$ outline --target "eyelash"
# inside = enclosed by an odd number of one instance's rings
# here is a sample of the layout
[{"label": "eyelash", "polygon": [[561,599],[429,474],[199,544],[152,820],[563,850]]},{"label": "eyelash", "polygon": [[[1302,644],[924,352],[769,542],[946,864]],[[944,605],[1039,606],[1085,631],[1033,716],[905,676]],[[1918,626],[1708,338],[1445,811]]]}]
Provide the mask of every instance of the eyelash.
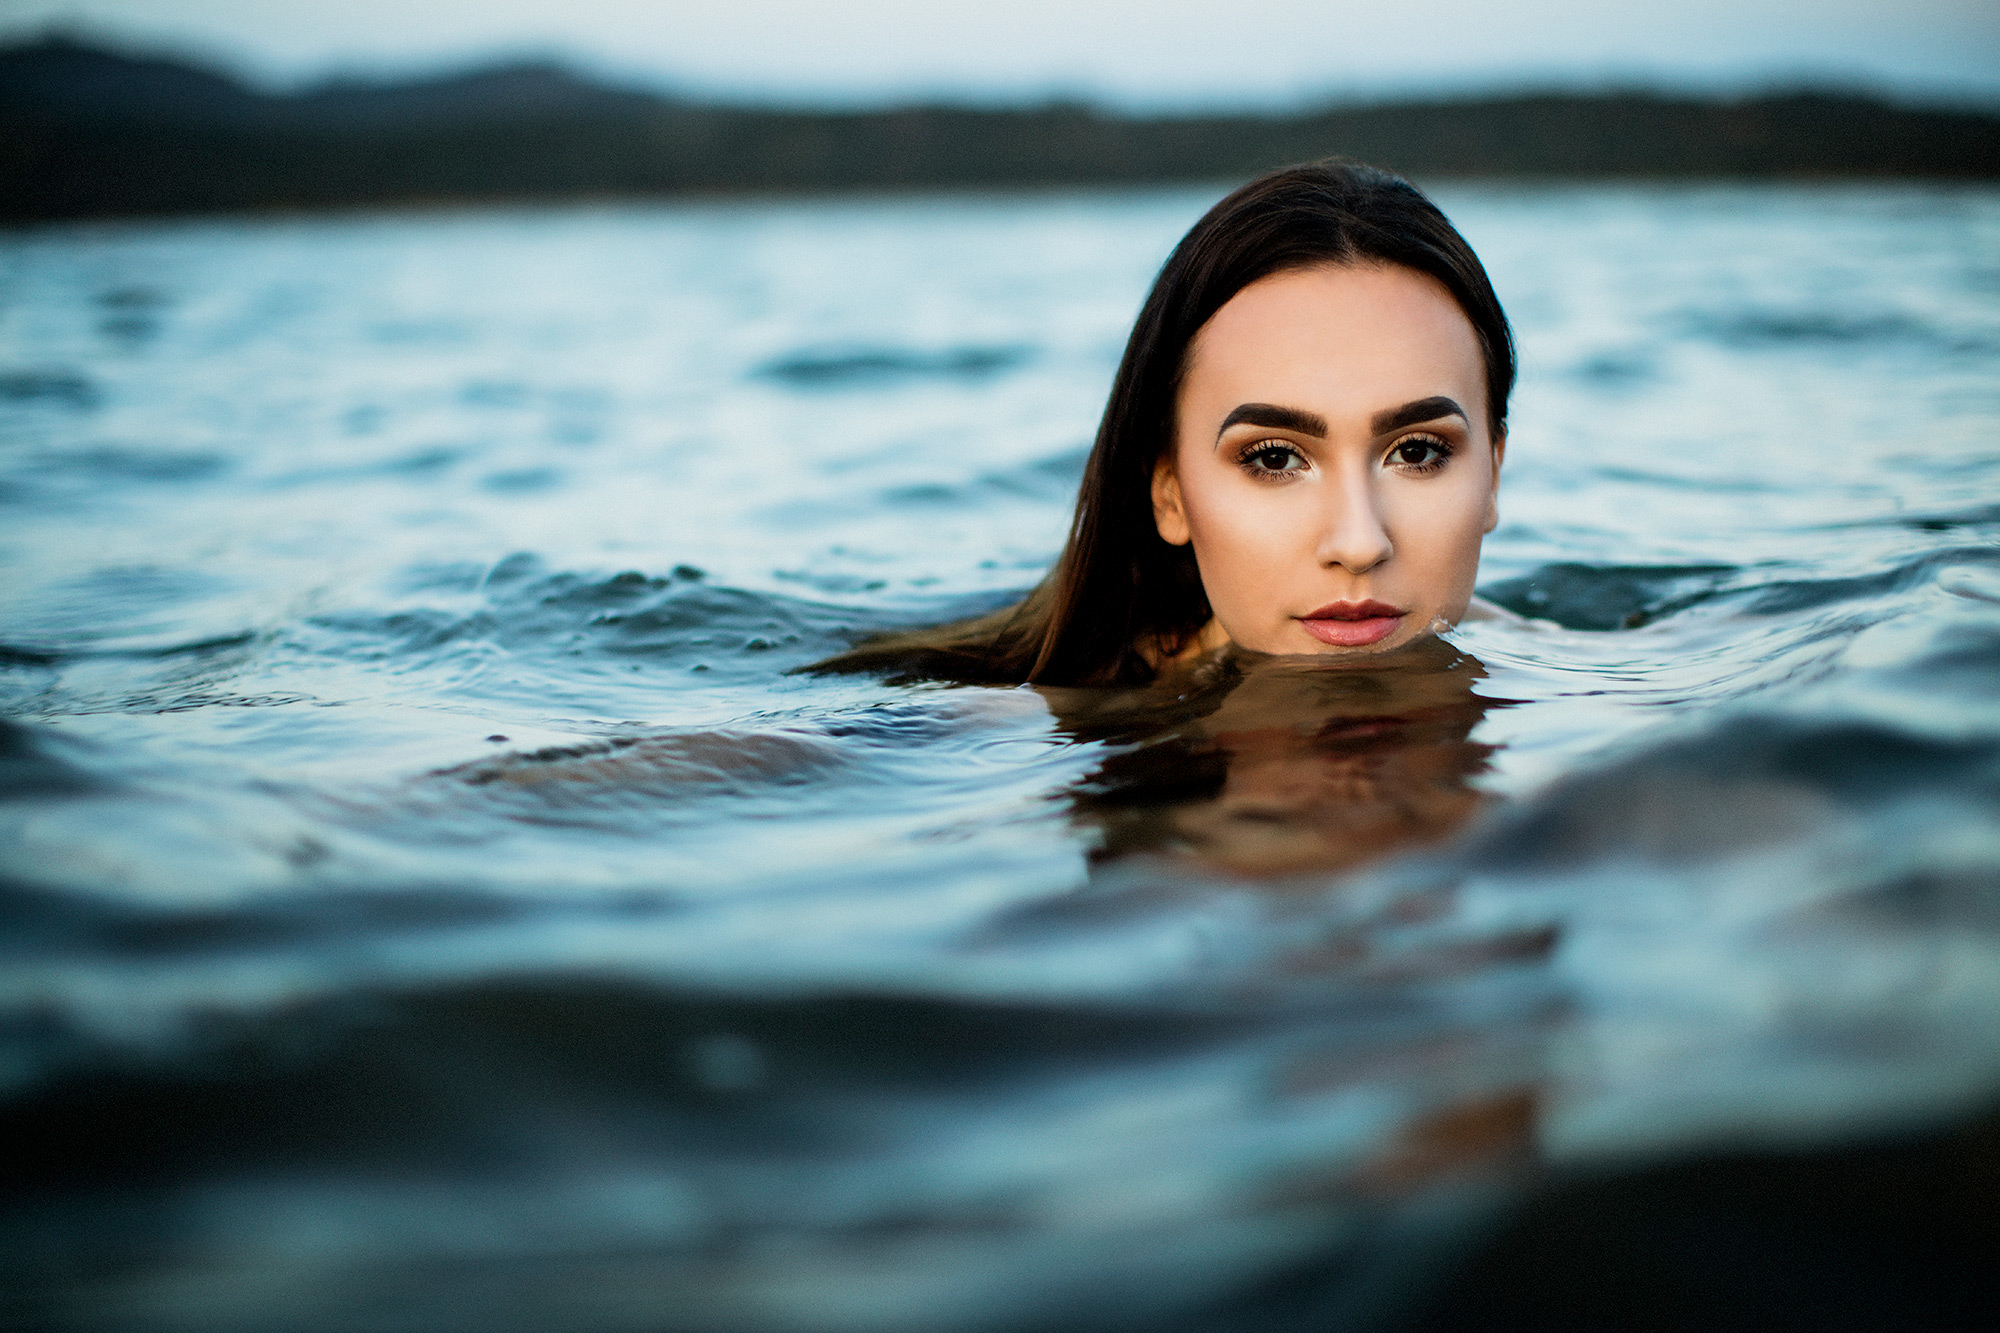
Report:
[{"label": "eyelash", "polygon": [[1243,450],[1239,456],[1239,464],[1247,471],[1256,476],[1268,477],[1285,476],[1305,469],[1273,466],[1256,466],[1258,460],[1271,458],[1304,460],[1299,450],[1277,441],[1265,440],[1254,443]]},{"label": "eyelash", "polygon": [[1424,475],[1438,471],[1449,461],[1455,452],[1450,442],[1434,435],[1411,435],[1400,440],[1387,452],[1390,460],[1403,449],[1412,445],[1427,445],[1435,451],[1435,456],[1428,461],[1420,464],[1403,463],[1393,464],[1406,473]]},{"label": "eyelash", "polygon": [[[1427,475],[1442,469],[1456,452],[1450,442],[1434,435],[1411,435],[1398,440],[1387,452],[1384,460],[1406,474]],[[1279,466],[1257,466],[1259,459],[1304,459],[1297,448],[1279,441],[1265,440],[1252,443],[1239,454],[1238,463],[1245,470],[1255,476],[1270,478],[1291,475],[1305,469]],[[1400,451],[1412,445],[1427,445],[1436,455],[1423,463],[1397,463],[1392,461]]]}]

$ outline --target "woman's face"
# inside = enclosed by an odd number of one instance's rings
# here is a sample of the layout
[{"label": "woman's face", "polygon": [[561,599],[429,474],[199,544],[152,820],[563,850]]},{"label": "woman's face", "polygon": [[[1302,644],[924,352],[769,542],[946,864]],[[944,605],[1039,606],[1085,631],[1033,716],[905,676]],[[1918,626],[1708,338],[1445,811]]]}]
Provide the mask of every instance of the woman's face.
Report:
[{"label": "woman's face", "polygon": [[1215,618],[1202,635],[1203,647],[1219,646],[1222,634],[1241,647],[1272,654],[1367,654],[1393,649],[1461,618],[1473,591],[1482,537],[1497,524],[1496,494],[1503,443],[1487,418],[1484,364],[1475,331],[1443,284],[1399,265],[1326,266],[1272,275],[1243,288],[1198,330],[1177,404],[1176,436],[1155,469],[1152,490],[1157,529],[1170,544],[1191,544]]}]

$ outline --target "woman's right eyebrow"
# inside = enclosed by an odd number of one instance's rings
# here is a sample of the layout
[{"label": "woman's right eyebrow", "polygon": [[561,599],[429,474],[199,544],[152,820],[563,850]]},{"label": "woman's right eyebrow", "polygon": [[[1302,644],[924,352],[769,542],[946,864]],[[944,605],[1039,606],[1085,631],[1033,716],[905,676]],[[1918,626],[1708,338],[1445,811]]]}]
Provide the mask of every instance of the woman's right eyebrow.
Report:
[{"label": "woman's right eyebrow", "polygon": [[1327,433],[1326,420],[1317,414],[1300,409],[1265,403],[1244,403],[1232,410],[1224,419],[1216,434],[1218,439],[1231,427],[1238,424],[1248,424],[1260,427],[1285,430],[1324,439]]}]

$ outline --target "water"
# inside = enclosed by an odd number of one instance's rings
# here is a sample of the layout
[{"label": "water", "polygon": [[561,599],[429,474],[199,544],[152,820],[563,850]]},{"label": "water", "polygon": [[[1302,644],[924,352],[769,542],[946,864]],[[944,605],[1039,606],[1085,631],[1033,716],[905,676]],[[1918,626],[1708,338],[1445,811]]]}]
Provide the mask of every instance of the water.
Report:
[{"label": "water", "polygon": [[13,1325],[122,1328],[804,1330],[1315,1327],[1387,1318],[1526,1189],[1563,1173],[1755,1148],[1809,1148],[1963,1123],[2000,1087],[2000,195],[1984,188],[1444,189],[1517,322],[1525,366],[1483,588],[1551,626],[1475,625],[1385,671],[1224,670],[1185,696],[969,688],[789,674],[866,633],[996,606],[1052,558],[1122,338],[1154,267],[1215,192],[673,206],[103,225],[0,237],[0,941],[0,1087],[18,1174],[5,1189],[4,1310]]}]

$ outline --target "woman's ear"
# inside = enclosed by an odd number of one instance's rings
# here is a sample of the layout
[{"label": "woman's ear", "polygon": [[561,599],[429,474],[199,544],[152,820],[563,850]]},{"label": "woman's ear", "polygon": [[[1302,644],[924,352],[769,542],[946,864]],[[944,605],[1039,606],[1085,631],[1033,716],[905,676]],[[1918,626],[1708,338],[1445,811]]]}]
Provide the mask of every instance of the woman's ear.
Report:
[{"label": "woman's ear", "polygon": [[1492,448],[1492,467],[1487,510],[1483,531],[1490,534],[1497,528],[1499,521],[1497,501],[1501,468],[1505,452],[1506,438],[1504,432],[1495,435]]},{"label": "woman's ear", "polygon": [[1163,540],[1173,545],[1186,545],[1192,537],[1184,509],[1181,491],[1170,451],[1163,453],[1155,464],[1152,475],[1151,494],[1157,531]]}]

